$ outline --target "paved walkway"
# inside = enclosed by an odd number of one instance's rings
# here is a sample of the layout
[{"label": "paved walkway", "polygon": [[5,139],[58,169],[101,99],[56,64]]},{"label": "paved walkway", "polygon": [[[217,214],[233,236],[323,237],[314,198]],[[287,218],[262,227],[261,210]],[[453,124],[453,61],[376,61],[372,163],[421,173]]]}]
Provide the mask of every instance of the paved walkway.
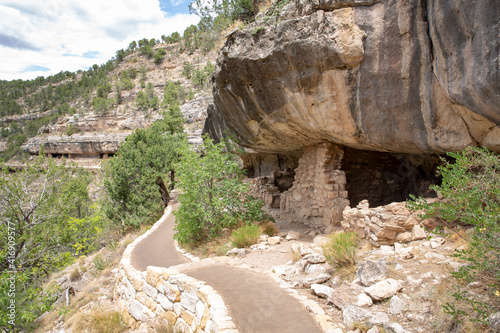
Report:
[{"label": "paved walkway", "polygon": [[[237,328],[240,333],[292,333],[309,333],[322,332],[307,311],[298,301],[281,288],[268,276],[247,270],[219,264],[183,270],[187,274],[212,286],[222,297]],[[137,245],[132,254],[132,264],[137,270],[145,271],[148,265],[166,267],[186,263],[187,259],[176,251],[173,241],[174,227],[174,214],[169,214],[166,219],[156,230]],[[174,201],[174,209],[179,205]]]},{"label": "paved walkway", "polygon": [[[175,221],[175,216],[171,213],[166,218],[164,222],[152,233],[143,240],[138,243],[132,253],[131,262],[134,268],[140,271],[146,271],[147,266],[169,267],[189,262],[188,259],[178,252],[176,251],[173,240]],[[172,201],[173,207],[174,211],[179,205],[175,197]]]}]

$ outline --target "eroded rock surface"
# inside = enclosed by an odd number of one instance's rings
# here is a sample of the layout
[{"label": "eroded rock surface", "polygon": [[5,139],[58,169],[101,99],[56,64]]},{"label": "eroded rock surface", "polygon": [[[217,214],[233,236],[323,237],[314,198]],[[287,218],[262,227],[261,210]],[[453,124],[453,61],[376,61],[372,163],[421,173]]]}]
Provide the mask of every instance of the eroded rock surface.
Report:
[{"label": "eroded rock surface", "polygon": [[498,62],[500,51],[498,36],[500,9],[493,0],[484,1],[480,4],[463,1],[452,2],[412,0],[407,1],[387,0],[374,1],[364,0],[317,0],[313,1],[291,0],[271,24],[263,18],[244,29],[231,34],[219,56],[213,81],[216,112],[223,120],[223,125],[236,135],[242,145],[263,152],[279,153],[302,150],[306,147],[326,141],[357,149],[419,154],[460,150],[469,145],[483,145],[500,152],[500,73]]}]

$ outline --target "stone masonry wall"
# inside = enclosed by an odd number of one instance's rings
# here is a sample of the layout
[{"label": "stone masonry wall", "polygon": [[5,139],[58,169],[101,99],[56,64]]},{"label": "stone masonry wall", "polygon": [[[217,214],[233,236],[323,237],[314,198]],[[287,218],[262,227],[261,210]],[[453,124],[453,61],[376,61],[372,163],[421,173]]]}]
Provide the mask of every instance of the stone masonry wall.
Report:
[{"label": "stone masonry wall", "polygon": [[306,223],[318,226],[327,226],[340,223],[342,219],[342,212],[345,207],[349,205],[348,194],[345,190],[346,178],[344,172],[340,170],[343,154],[343,150],[340,146],[329,143],[323,143],[316,145],[307,147],[302,157],[299,161],[299,165],[295,172],[295,178],[292,187],[281,195],[280,208],[282,211],[295,214],[297,218],[301,219]]},{"label": "stone masonry wall", "polygon": [[174,328],[174,332],[212,332],[237,333],[235,326],[220,295],[211,287],[202,282],[177,271],[174,266],[169,268],[148,266],[146,272],[140,272],[131,265],[131,254],[137,243],[157,228],[164,218],[162,218],[146,233],[137,239],[127,247],[121,261],[115,291],[115,300],[120,308],[126,323],[132,326],[138,326],[142,323],[146,323],[151,328],[163,321],[169,322]]},{"label": "stone masonry wall", "polygon": [[405,243],[426,238],[428,235],[424,228],[425,225],[431,225],[435,222],[431,219],[423,220],[419,217],[420,211],[411,211],[407,209],[405,202],[395,202],[385,206],[370,208],[368,201],[363,200],[354,208],[346,207],[343,212],[343,216],[342,227],[346,230],[355,232],[360,239],[365,239],[377,247],[383,245],[392,245],[396,242],[401,243]]}]

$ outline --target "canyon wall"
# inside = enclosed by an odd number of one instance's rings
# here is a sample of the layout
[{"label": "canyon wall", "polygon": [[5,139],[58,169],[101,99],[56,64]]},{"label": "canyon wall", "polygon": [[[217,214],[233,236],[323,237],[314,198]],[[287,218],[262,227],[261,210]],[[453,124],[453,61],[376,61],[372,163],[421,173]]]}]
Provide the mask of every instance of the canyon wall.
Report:
[{"label": "canyon wall", "polygon": [[215,111],[223,120],[223,126],[236,136],[242,145],[256,150],[277,153],[300,150],[305,147],[326,141],[357,149],[415,154],[436,153],[462,149],[469,145],[483,145],[500,152],[500,71],[499,67],[500,43],[498,39],[500,8],[494,0],[486,0],[481,2],[424,0],[351,0],[291,0],[275,17],[261,16],[251,25],[230,35],[219,55],[213,80]]},{"label": "canyon wall", "polygon": [[[315,187],[310,177],[318,166],[311,158],[323,144],[333,144],[348,151],[347,159],[325,172],[344,171],[347,177],[348,198],[354,206],[363,199],[375,200],[377,205],[387,204],[392,200],[404,200],[409,193],[426,194],[429,185],[438,181],[434,174],[439,156],[448,151],[459,151],[470,145],[485,146],[494,151],[500,152],[500,8],[495,0],[480,1],[398,0],[291,0],[258,15],[255,22],[230,34],[219,54],[213,79],[214,105],[208,115],[206,131],[219,138],[226,130],[249,152],[242,160],[252,176],[269,176],[290,167],[297,169],[292,187],[286,191],[271,192],[263,195],[273,205],[280,201],[282,210],[293,206],[288,201],[302,184]],[[336,207],[342,209],[346,202],[337,205],[325,192],[313,200],[326,205],[319,217],[308,199],[296,201],[294,210],[305,220],[327,219],[331,223],[339,223],[329,212]],[[286,165],[280,165],[278,156],[289,156]]]}]

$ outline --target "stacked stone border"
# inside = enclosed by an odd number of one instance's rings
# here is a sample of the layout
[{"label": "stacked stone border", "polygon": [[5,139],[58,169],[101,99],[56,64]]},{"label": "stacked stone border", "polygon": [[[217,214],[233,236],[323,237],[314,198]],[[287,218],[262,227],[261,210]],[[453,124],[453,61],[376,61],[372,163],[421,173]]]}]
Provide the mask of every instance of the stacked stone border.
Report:
[{"label": "stacked stone border", "polygon": [[142,240],[155,231],[171,212],[173,207],[169,206],[160,220],[155,223],[152,228],[128,245],[120,262],[116,285],[114,298],[126,323],[133,327],[137,327],[144,323],[152,328],[167,322],[174,326],[174,332],[214,332],[237,333],[236,328],[220,295],[211,287],[204,282],[200,281],[181,273],[173,266],[168,268],[162,267],[148,266],[146,272],[137,271],[131,264],[131,255],[136,245]]}]

